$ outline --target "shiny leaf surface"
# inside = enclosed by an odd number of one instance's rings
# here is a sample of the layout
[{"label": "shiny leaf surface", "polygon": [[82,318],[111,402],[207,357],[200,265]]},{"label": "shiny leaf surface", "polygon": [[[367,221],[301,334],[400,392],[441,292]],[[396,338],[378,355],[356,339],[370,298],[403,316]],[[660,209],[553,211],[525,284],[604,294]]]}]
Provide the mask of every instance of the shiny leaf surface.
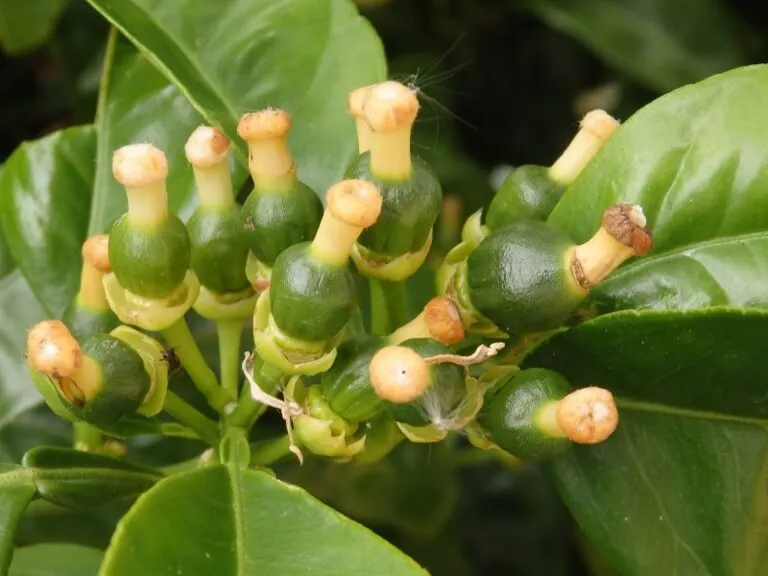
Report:
[{"label": "shiny leaf surface", "polygon": [[34,297],[21,272],[17,270],[0,280],[0,309],[2,313],[2,322],[0,322],[0,428],[5,426],[21,413],[41,402],[42,398],[35,387],[27,370],[25,362],[26,332],[31,326],[45,317],[45,313]]},{"label": "shiny leaf surface", "polygon": [[[146,574],[175,576],[180,573],[230,575],[267,574],[271,576],[312,574],[345,575],[425,575],[424,571],[396,549],[364,528],[322,504],[299,488],[283,483],[262,472],[236,470],[221,466],[215,466],[173,476],[164,480],[142,497],[120,523],[105,558],[100,574],[107,576],[123,574]],[[181,501],[195,505],[180,506]]]},{"label": "shiny leaf surface", "polygon": [[625,266],[592,293],[591,300],[604,310],[632,307],[685,307],[722,304],[765,306],[765,293],[759,280],[766,274],[763,259],[768,231],[768,148],[764,146],[768,117],[761,113],[761,95],[768,87],[768,66],[756,65],[731,71],[685,87],[657,99],[628,119],[568,190],[550,217],[550,222],[568,232],[576,242],[583,242],[597,230],[603,210],[616,202],[641,204],[654,238],[654,248],[648,255]]},{"label": "shiny leaf surface", "polygon": [[526,5],[549,25],[575,38],[613,67],[661,93],[746,63],[742,44],[725,3],[718,0],[678,0],[672,3],[661,0],[580,0],[576,2],[564,2],[557,0],[530,0]]},{"label": "shiny leaf surface", "polygon": [[95,175],[89,227],[91,233],[105,233],[113,221],[128,209],[125,191],[113,176],[111,166],[113,152],[119,147],[136,142],[150,142],[165,152],[169,163],[169,176],[167,182],[170,209],[188,216],[195,202],[192,173],[183,152],[184,143],[195,127],[201,123],[201,118],[178,88],[172,85],[152,64],[148,58],[137,51],[127,39],[113,30],[108,40],[106,65],[96,122],[98,138]]},{"label": "shiny leaf surface", "polygon": [[77,291],[81,259],[80,250],[86,235],[89,202],[94,171],[93,160],[95,153],[95,132],[92,126],[81,126],[56,132],[39,140],[22,143],[4,165],[0,178],[0,217],[5,238],[12,254],[37,297],[49,314],[59,318]]},{"label": "shiny leaf surface", "polygon": [[103,553],[99,549],[69,544],[41,544],[19,548],[15,551],[9,574],[9,576],[97,576]]},{"label": "shiny leaf surface", "polygon": [[621,312],[601,317],[549,338],[525,359],[524,365],[555,368],[576,386],[597,385],[613,391],[621,412],[618,430],[603,445],[574,447],[566,457],[552,464],[561,491],[575,517],[594,544],[626,575],[657,574],[660,558],[672,573],[691,575],[759,575],[768,561],[768,495],[764,489],[768,476],[768,398],[768,372],[761,368],[764,356],[762,335],[768,332],[768,313],[715,308],[706,310]]},{"label": "shiny leaf surface", "polygon": [[[163,73],[177,85],[207,122],[224,130],[237,146],[239,160],[245,164],[246,146],[236,135],[236,125],[243,112],[270,106],[282,107],[292,114],[294,127],[290,136],[290,144],[297,163],[299,176],[320,194],[343,173],[357,146],[353,122],[346,109],[347,94],[352,89],[385,78],[385,64],[382,46],[369,24],[360,16],[351,0],[274,2],[270,0],[226,0],[212,4],[189,0],[170,3],[153,0],[88,0],[91,4],[146,53]],[[181,150],[184,141],[179,141],[176,149]]]}]

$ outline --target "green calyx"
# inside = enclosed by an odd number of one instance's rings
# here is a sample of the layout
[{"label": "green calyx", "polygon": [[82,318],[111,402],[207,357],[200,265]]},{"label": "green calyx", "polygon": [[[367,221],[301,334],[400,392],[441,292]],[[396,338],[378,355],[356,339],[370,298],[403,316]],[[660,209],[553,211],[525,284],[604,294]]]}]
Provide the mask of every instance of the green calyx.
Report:
[{"label": "green calyx", "polygon": [[393,282],[403,281],[414,274],[424,264],[432,245],[433,236],[431,230],[422,248],[415,252],[408,252],[396,257],[379,254],[367,249],[358,242],[354,246],[351,252],[351,257],[361,274],[368,277]]},{"label": "green calyx", "polygon": [[523,220],[545,221],[548,217],[563,194],[565,189],[564,185],[553,180],[549,174],[549,167],[535,165],[524,165],[516,168],[509,174],[491,201],[485,216],[485,222],[490,230],[496,230],[510,223]]},{"label": "green calyx", "polygon": [[420,426],[412,425],[402,422],[396,423],[405,438],[414,443],[433,443],[441,441],[451,432],[463,429],[472,422],[483,407],[486,386],[480,381],[468,376],[465,381],[465,388],[463,392],[463,400],[445,417]]},{"label": "green calyx", "polygon": [[[420,427],[433,425],[440,429],[451,429],[456,412],[461,410],[467,395],[467,373],[464,367],[449,363],[436,363],[429,366],[429,383],[419,397],[406,404],[386,403],[388,412],[394,421],[414,427]],[[448,347],[438,341],[424,338],[404,340],[399,346],[411,348],[424,358],[453,353]]]},{"label": "green calyx", "polygon": [[472,303],[467,276],[467,259],[476,246],[475,241],[464,241],[452,249],[446,256],[436,274],[436,293],[450,298],[455,304],[467,331],[491,338],[507,338],[506,334],[480,312]]},{"label": "green calyx", "polygon": [[240,222],[239,208],[234,204],[216,209],[202,206],[193,215],[187,224],[191,246],[190,268],[194,271],[202,287],[215,294],[223,294],[241,291],[249,286],[245,271],[248,247]]},{"label": "green calyx", "polygon": [[105,275],[103,282],[107,299],[111,308],[122,323],[134,326],[150,331],[159,331],[171,326],[181,319],[197,300],[200,290],[200,286],[196,276],[192,271],[188,270],[182,282],[166,298],[160,299],[144,298],[124,288],[114,273]]},{"label": "green calyx", "polygon": [[467,259],[466,272],[466,284],[469,300],[479,312],[507,333],[521,335],[558,328],[568,319],[587,293],[575,283],[570,269],[569,254],[574,245],[567,235],[543,222],[521,221],[513,223],[490,235],[474,249]]},{"label": "green calyx", "polygon": [[157,300],[170,297],[184,280],[189,267],[191,256],[191,245],[187,229],[179,218],[169,213],[161,222],[150,225],[133,222],[130,213],[125,213],[112,227],[109,234],[109,258],[115,277],[124,289],[142,298]]},{"label": "green calyx", "polygon": [[159,414],[163,408],[168,388],[169,369],[168,362],[165,358],[165,349],[157,340],[145,334],[127,326],[120,326],[111,331],[110,335],[119,340],[136,352],[141,358],[146,372],[150,378],[150,389],[136,412],[141,415],[149,417]]},{"label": "green calyx", "polygon": [[248,281],[256,292],[261,292],[267,288],[268,288],[271,281],[271,267],[258,260],[256,256],[251,252],[249,250],[247,258],[245,271]]},{"label": "green calyx", "polygon": [[198,314],[210,320],[229,320],[244,319],[252,316],[259,295],[249,285],[238,291],[223,293],[214,293],[201,285],[199,294],[193,307]]},{"label": "green calyx", "polygon": [[514,456],[524,460],[539,461],[550,460],[564,454],[573,443],[551,423],[551,408],[572,391],[570,385],[562,376],[551,370],[534,368],[525,370],[503,382],[478,416],[477,421],[489,434],[487,439]]},{"label": "green calyx", "polygon": [[358,241],[359,247],[378,257],[393,260],[399,257],[410,254],[411,267],[430,238],[433,227],[439,216],[443,201],[441,185],[429,165],[417,156],[412,156],[412,167],[409,179],[399,181],[378,178],[371,172],[370,159],[370,152],[366,152],[351,163],[345,174],[345,178],[354,178],[367,180],[375,184],[381,193],[383,201],[380,215],[374,225],[364,231]]},{"label": "green calyx", "polygon": [[292,338],[305,341],[323,342],[333,338],[345,328],[358,304],[358,278],[349,264],[337,265],[326,263],[312,253],[310,242],[289,247],[278,257],[272,270],[270,285],[271,299],[271,313],[279,330]]},{"label": "green calyx", "polygon": [[305,413],[294,418],[293,427],[296,438],[299,443],[317,455],[338,458],[351,458],[363,450],[366,442],[365,436],[358,438],[354,437],[358,425],[349,423],[334,413],[322,396],[322,392],[319,387],[313,386],[306,390],[299,384],[294,386],[286,393],[293,400],[304,406]]},{"label": "green calyx", "polygon": [[321,376],[320,387],[324,399],[335,413],[349,422],[358,423],[372,420],[386,409],[386,404],[376,394],[370,383],[369,368],[370,361],[379,349],[386,344],[386,338],[378,336],[366,336],[344,342],[337,348],[337,355],[332,367]]},{"label": "green calyx", "polygon": [[270,310],[270,291],[269,289],[259,295],[253,317],[253,332],[255,351],[259,357],[284,373],[291,375],[299,374],[308,375],[317,374],[327,371],[332,365],[336,356],[336,348],[343,338],[343,330],[326,341],[314,342],[295,339],[282,332],[275,322]]},{"label": "green calyx", "polygon": [[243,205],[240,218],[241,228],[244,232],[245,242],[256,259],[268,266],[272,266],[283,251],[294,245],[309,241],[314,237],[323,214],[323,205],[319,198],[311,189],[301,182],[294,179],[292,185],[282,189],[270,190],[254,188]]}]

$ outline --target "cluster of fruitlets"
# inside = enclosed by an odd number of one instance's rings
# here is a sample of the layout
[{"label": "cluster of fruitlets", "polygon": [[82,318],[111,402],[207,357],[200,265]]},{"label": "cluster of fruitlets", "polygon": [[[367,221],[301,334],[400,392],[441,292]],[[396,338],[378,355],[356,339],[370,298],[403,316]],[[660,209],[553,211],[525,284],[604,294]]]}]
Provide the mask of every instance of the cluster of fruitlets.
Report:
[{"label": "cluster of fruitlets", "polygon": [[[416,92],[403,84],[387,81],[350,92],[347,108],[357,124],[358,153],[341,180],[327,190],[325,202],[299,178],[288,144],[292,118],[283,110],[271,108],[243,115],[236,131],[248,147],[248,165],[253,187],[242,206],[236,202],[230,172],[230,140],[215,128],[203,126],[194,131],[184,147],[198,191],[199,207],[185,224],[169,210],[166,183],[168,168],[164,153],[149,144],[129,144],[113,153],[113,173],[127,193],[127,210],[104,235],[89,237],[84,244],[80,290],[63,319],[40,322],[28,333],[27,362],[38,388],[57,415],[116,438],[150,430],[201,438],[216,448],[231,429],[247,433],[269,405],[280,410],[287,426],[286,444],[301,458],[304,452],[345,460],[372,461],[383,457],[401,441],[438,442],[452,432],[463,432],[476,447],[505,452],[521,459],[546,460],[562,455],[574,443],[599,443],[611,435],[619,421],[611,392],[595,386],[574,390],[561,375],[546,369],[519,369],[515,363],[520,344],[571,323],[587,293],[627,259],[647,253],[652,244],[641,207],[623,204],[607,207],[593,237],[579,245],[545,221],[569,185],[617,129],[619,123],[599,109],[586,114],[574,139],[552,167],[524,165],[512,171],[487,209],[471,215],[463,226],[461,242],[446,255],[437,273],[436,295],[414,319],[406,316],[405,283],[425,262],[444,200],[439,181],[428,164],[411,152],[411,131],[420,109]],[[217,324],[221,373],[210,370],[185,320],[189,309]],[[219,417],[218,424],[180,398],[168,385],[177,360]],[[361,290],[371,289],[371,329],[359,329]],[[252,329],[253,350],[241,358],[243,327]],[[177,421],[157,418],[164,411]]]}]

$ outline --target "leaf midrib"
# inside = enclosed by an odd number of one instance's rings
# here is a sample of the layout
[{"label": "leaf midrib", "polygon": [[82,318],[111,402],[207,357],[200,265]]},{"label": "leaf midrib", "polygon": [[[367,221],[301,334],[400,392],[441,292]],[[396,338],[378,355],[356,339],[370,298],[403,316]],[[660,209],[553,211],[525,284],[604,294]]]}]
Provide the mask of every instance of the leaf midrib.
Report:
[{"label": "leaf midrib", "polygon": [[[104,10],[96,0],[87,0],[90,5],[101,14],[135,45],[154,65],[160,71],[176,86],[207,122],[215,126],[219,124],[207,113],[207,109],[198,102],[186,87],[185,83],[158,57],[154,53],[146,44],[142,42],[125,27],[120,25],[117,19],[108,10]],[[140,6],[131,0],[127,1],[145,21],[150,26],[162,33],[172,47],[186,60],[199,76],[209,93],[227,113],[231,122],[237,122],[237,114],[227,99],[220,94],[211,80],[204,72],[198,61],[189,54],[185,46],[179,42],[177,38],[166,30]],[[243,165],[247,165],[246,157],[241,147],[240,142],[236,142],[233,151],[239,162]]]},{"label": "leaf midrib", "polygon": [[750,417],[719,413],[702,410],[678,407],[660,403],[639,401],[628,398],[616,397],[615,399],[620,411],[626,410],[644,413],[653,413],[682,418],[691,418],[695,419],[740,424],[756,425],[768,428],[768,419]]}]

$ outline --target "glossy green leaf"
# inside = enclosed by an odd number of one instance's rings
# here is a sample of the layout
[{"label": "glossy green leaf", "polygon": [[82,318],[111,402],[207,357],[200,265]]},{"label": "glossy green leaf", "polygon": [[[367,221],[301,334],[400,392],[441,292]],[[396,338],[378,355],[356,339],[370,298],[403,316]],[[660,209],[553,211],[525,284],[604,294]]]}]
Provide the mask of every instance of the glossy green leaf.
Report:
[{"label": "glossy green leaf", "polygon": [[31,470],[38,494],[42,498],[58,505],[73,508],[89,508],[117,500],[129,500],[138,496],[150,488],[162,478],[162,474],[152,469],[114,458],[98,454],[79,451],[67,448],[40,446],[26,452],[22,462],[24,467]]},{"label": "glossy green leaf", "polygon": [[95,133],[92,126],[81,126],[56,132],[39,140],[22,143],[6,162],[0,175],[0,217],[5,237],[11,252],[35,294],[50,315],[60,317],[77,291],[81,258],[81,245],[85,238],[88,214],[86,208],[89,203],[94,170],[93,161],[95,154]]},{"label": "glossy green leaf", "polygon": [[765,355],[762,335],[768,333],[768,312],[713,308],[708,310],[620,312],[598,318],[550,338],[525,359],[524,365],[557,369],[576,386],[596,385],[610,389],[616,397],[620,412],[619,429],[604,443],[589,447],[575,447],[553,466],[561,492],[574,515],[591,540],[622,573],[631,576],[657,573],[660,560],[674,575],[760,575],[768,562],[768,459],[768,396],[768,373],[761,368]]},{"label": "glossy green leaf", "polygon": [[202,120],[183,94],[175,87],[155,68],[147,57],[136,50],[131,43],[113,29],[108,40],[104,75],[96,121],[98,136],[95,179],[93,183],[93,198],[88,228],[91,234],[106,232],[113,221],[128,209],[125,191],[113,176],[111,166],[113,153],[118,147],[137,142],[150,142],[165,152],[169,163],[169,175],[167,183],[169,205],[172,210],[183,215],[191,213],[195,202],[192,173],[184,155],[183,148],[187,138]]},{"label": "glossy green leaf", "polygon": [[768,236],[768,149],[765,145],[768,119],[762,112],[761,94],[768,88],[768,66],[756,65],[731,71],[685,87],[657,99],[627,120],[567,191],[549,219],[551,223],[567,231],[578,243],[586,240],[598,229],[603,209],[618,202],[641,204],[654,238],[654,247],[649,254],[628,264],[592,293],[591,301],[606,310],[638,306],[685,307],[724,304],[765,306],[766,300],[762,284],[765,267],[761,264]]},{"label": "glossy green leaf", "polygon": [[37,0],[26,2],[15,0],[0,0],[0,47],[6,54],[17,55],[36,48],[44,43],[52,33],[62,12],[66,6],[66,0]]},{"label": "glossy green leaf", "polygon": [[24,412],[16,417],[7,425],[0,428],[0,462],[20,463],[23,456],[27,451],[39,445],[68,446],[72,443],[72,427],[70,423],[63,420],[51,412],[46,405],[42,404]]},{"label": "glossy green leaf", "polygon": [[207,122],[224,130],[236,145],[240,162],[245,163],[246,147],[236,134],[236,125],[243,113],[268,106],[282,107],[292,114],[294,126],[289,141],[297,163],[299,177],[322,194],[330,184],[339,178],[357,150],[354,123],[346,109],[347,94],[354,88],[384,79],[386,72],[382,46],[369,24],[360,16],[351,0],[273,2],[269,0],[222,0],[215,4],[186,0],[171,3],[152,0],[88,0],[91,4],[138,46],[179,87]]},{"label": "glossy green leaf", "polygon": [[314,499],[301,489],[279,481],[264,472],[234,470],[221,466],[214,466],[174,476],[164,480],[142,497],[120,523],[107,552],[100,574],[104,576],[116,576],[124,574],[150,574],[157,576],[184,574],[250,575],[259,574],[299,576],[305,574],[350,575],[426,575],[418,565],[382,539]]},{"label": "glossy green leaf", "polygon": [[0,322],[0,430],[17,416],[43,400],[32,382],[25,365],[26,330],[46,316],[44,312],[34,297],[21,272],[17,270],[0,280],[0,311],[2,311],[2,322]]},{"label": "glossy green leaf", "polygon": [[35,486],[29,474],[18,466],[5,464],[0,466],[0,574],[6,574],[13,555],[13,548],[16,528],[25,509],[34,496],[36,491]]},{"label": "glossy green leaf", "polygon": [[41,544],[19,548],[15,551],[9,574],[9,576],[97,576],[103,555],[103,551],[93,548],[69,544]]},{"label": "glossy green leaf", "polygon": [[[0,219],[0,280],[6,276],[16,268],[16,266],[9,248],[3,234],[2,219]],[[0,165],[0,174],[2,174],[2,165]]]},{"label": "glossy green leaf", "polygon": [[743,64],[746,60],[742,43],[728,9],[728,4],[719,0],[679,0],[672,2],[661,0],[580,0],[576,2],[564,2],[560,0],[529,0],[525,5],[549,25],[575,38],[612,66],[642,83],[661,92],[673,89]]}]

